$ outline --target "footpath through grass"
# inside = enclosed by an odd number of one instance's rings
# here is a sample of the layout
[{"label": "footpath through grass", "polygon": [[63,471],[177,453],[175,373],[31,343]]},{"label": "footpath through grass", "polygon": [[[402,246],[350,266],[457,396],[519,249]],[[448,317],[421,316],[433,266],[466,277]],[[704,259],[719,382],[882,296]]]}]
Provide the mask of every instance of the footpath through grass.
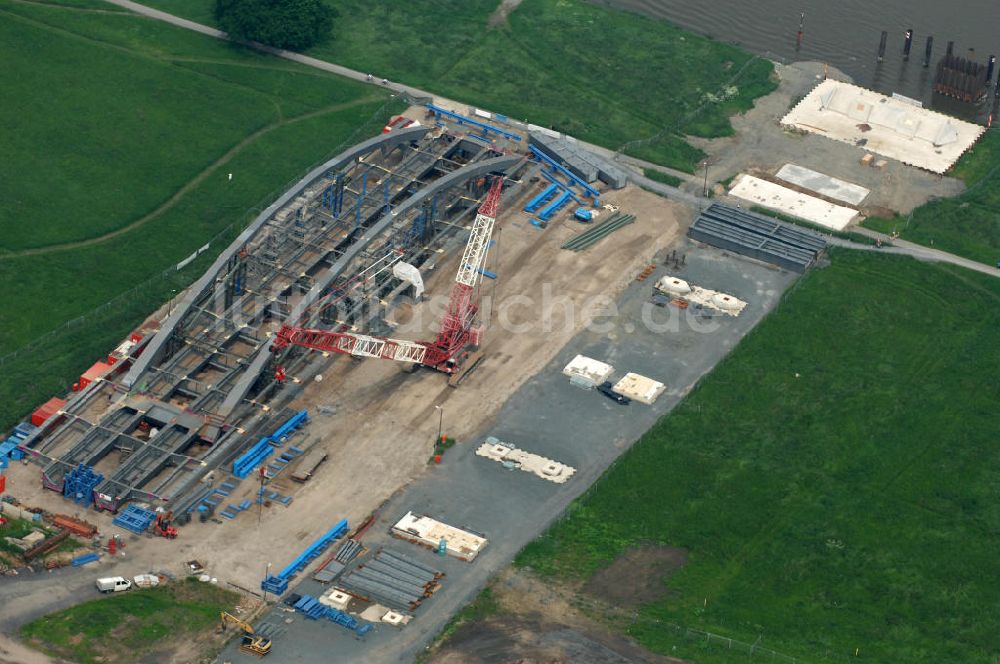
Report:
[{"label": "footpath through grass", "polygon": [[[664,22],[578,0],[525,0],[503,22],[491,22],[500,0],[427,1],[393,0],[345,0],[334,3],[339,13],[330,40],[309,50],[311,55],[472,104],[484,106],[516,118],[556,129],[615,150],[628,143],[629,154],[692,173],[703,153],[683,141],[682,134],[712,137],[732,134],[729,115],[751,108],[753,99],[774,90],[771,63],[732,46],[687,32]],[[146,4],[199,21],[211,21],[212,0],[151,0]]]},{"label": "footpath through grass", "polygon": [[[107,3],[31,4],[0,0],[0,81],[8,92],[0,116],[11,130],[0,136],[0,190],[7,204],[0,206],[0,284],[5,296],[0,313],[0,428],[5,428],[50,395],[66,390],[80,372],[107,352],[147,315],[198,276],[250,218],[310,167],[351,144],[376,133],[390,113],[401,108],[386,92],[124,12],[91,10]],[[211,250],[182,272],[163,272],[211,240]]]},{"label": "footpath through grass", "polygon": [[969,189],[960,196],[932,201],[914,210],[911,216],[898,216],[891,218],[870,218],[862,225],[886,233],[899,232],[904,239],[959,255],[990,265],[1000,263],[1000,129],[995,128],[988,131],[975,147],[960,159],[949,174],[964,181]]},{"label": "footpath through grass", "polygon": [[1000,530],[1000,457],[996,452],[996,433],[1000,428],[1000,280],[949,266],[921,263],[906,258],[836,250],[830,267],[814,270],[802,279],[781,304],[672,414],[659,422],[569,510],[565,518],[521,553],[516,564],[562,579],[586,579],[629,547],[650,541],[689,549],[689,563],[665,581],[665,597],[642,607],[628,632],[651,650],[704,662],[732,662],[732,651],[687,639],[661,623],[673,623],[759,644],[809,662],[854,660],[855,651],[868,662],[995,662],[1000,648],[1000,566],[996,554],[996,535]]},{"label": "footpath through grass", "polygon": [[197,652],[197,638],[210,636],[219,622],[220,611],[231,611],[239,599],[238,594],[189,578],[185,580],[146,590],[134,590],[86,602],[73,607],[35,620],[21,628],[21,636],[31,645],[50,655],[80,664],[98,663],[115,664],[138,661],[155,651],[191,648],[189,655],[206,654]]}]

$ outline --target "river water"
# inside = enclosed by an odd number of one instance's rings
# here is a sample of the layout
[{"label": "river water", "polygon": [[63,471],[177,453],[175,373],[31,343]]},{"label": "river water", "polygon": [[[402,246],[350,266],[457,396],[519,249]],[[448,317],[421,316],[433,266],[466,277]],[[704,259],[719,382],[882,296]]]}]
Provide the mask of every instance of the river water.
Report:
[{"label": "river water", "polygon": [[[858,84],[888,94],[895,92],[930,103],[936,63],[945,53],[948,41],[955,41],[954,54],[965,56],[972,47],[979,62],[985,62],[990,53],[1000,55],[1000,0],[752,0],[599,0],[599,4],[609,5],[668,20],[689,30],[739,44],[748,50],[782,62],[809,60],[825,62],[850,75]],[[906,29],[915,30],[909,61],[905,63],[902,52]],[[878,41],[883,30],[889,33],[884,62],[877,64]],[[925,70],[923,66],[926,37],[934,36],[931,66]],[[804,11],[802,49],[795,49],[801,16]]]}]

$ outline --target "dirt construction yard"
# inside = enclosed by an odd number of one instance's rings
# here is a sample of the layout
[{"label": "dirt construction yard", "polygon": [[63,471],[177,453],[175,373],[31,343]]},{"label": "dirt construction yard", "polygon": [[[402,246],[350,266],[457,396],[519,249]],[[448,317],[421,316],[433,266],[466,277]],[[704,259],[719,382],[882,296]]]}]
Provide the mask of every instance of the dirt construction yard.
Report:
[{"label": "dirt construction yard", "polygon": [[[128,536],[125,559],[136,572],[151,569],[185,573],[184,561],[197,559],[220,581],[256,591],[269,563],[278,571],[342,517],[356,526],[397,490],[427,471],[440,418],[435,406],[443,406],[443,431],[463,444],[474,444],[468,437],[485,427],[515,390],[548,363],[573,336],[651,262],[654,252],[671,244],[690,221],[690,212],[660,197],[631,186],[604,196],[601,203],[619,205],[622,211],[636,215],[636,220],[580,254],[559,248],[564,241],[588,228],[569,218],[571,211],[562,211],[544,231],[528,224],[529,217],[519,209],[542,185],[529,183],[500,216],[487,266],[499,278],[482,285],[485,360],[457,389],[449,388],[445,376],[424,370],[409,374],[393,363],[337,357],[322,370],[323,382],[311,381],[292,406],[309,409],[312,421],[294,445],[324,447],[330,456],[306,485],[293,483],[287,471],[273,481],[270,489],[295,497],[288,507],[276,504],[263,509],[259,525],[256,508],[240,514],[235,521],[192,523],[182,528],[176,541]],[[427,339],[449,290],[459,260],[456,251],[427,280],[428,292],[422,303],[388,312],[400,325],[392,336]],[[26,503],[72,514],[71,505],[53,493],[41,490],[37,466],[15,466],[8,477],[8,492]],[[229,503],[255,497],[256,484],[248,478],[229,498]],[[110,514],[83,514],[105,533],[125,532],[110,525]]]}]

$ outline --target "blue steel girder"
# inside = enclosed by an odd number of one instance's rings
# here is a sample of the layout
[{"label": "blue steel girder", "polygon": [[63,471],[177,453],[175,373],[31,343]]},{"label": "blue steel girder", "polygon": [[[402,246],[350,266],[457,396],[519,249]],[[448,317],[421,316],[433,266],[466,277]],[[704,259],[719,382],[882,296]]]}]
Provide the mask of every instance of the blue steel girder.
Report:
[{"label": "blue steel girder", "polygon": [[521,142],[521,136],[486,123],[470,118],[437,106],[433,104],[427,104],[426,108],[434,113],[436,118],[443,115],[456,121],[461,125],[469,125],[480,129],[484,137],[488,135],[490,132],[517,142]]},{"label": "blue steel girder", "polygon": [[583,188],[593,198],[599,198],[600,192],[582,179],[546,154],[534,146],[530,146],[530,150],[535,157],[548,165],[555,171],[557,171],[565,175],[574,182]]}]

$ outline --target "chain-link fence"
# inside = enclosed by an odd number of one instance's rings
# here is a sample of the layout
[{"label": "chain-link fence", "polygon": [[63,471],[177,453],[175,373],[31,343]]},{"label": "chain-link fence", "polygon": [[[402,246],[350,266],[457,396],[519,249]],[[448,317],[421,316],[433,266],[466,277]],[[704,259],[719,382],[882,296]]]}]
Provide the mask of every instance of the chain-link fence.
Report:
[{"label": "chain-link fence", "polygon": [[690,658],[694,653],[701,652],[713,654],[728,661],[730,657],[725,653],[756,661],[795,664],[799,662],[846,662],[855,658],[842,653],[810,653],[805,657],[788,655],[763,645],[763,634],[752,642],[745,641],[703,630],[684,626],[648,617],[636,616],[628,631],[634,636],[639,636],[638,632],[655,632],[657,641],[662,641],[665,634],[675,636],[677,641],[673,646],[673,652],[679,657]]},{"label": "chain-link fence", "polygon": [[671,623],[656,621],[649,621],[655,624],[658,629],[676,634],[681,641],[681,647],[686,651],[692,647],[698,647],[714,651],[725,650],[751,658],[769,662],[784,662],[788,664],[794,664],[802,660],[760,645],[760,638],[755,643],[751,643],[701,630],[682,626]]}]

